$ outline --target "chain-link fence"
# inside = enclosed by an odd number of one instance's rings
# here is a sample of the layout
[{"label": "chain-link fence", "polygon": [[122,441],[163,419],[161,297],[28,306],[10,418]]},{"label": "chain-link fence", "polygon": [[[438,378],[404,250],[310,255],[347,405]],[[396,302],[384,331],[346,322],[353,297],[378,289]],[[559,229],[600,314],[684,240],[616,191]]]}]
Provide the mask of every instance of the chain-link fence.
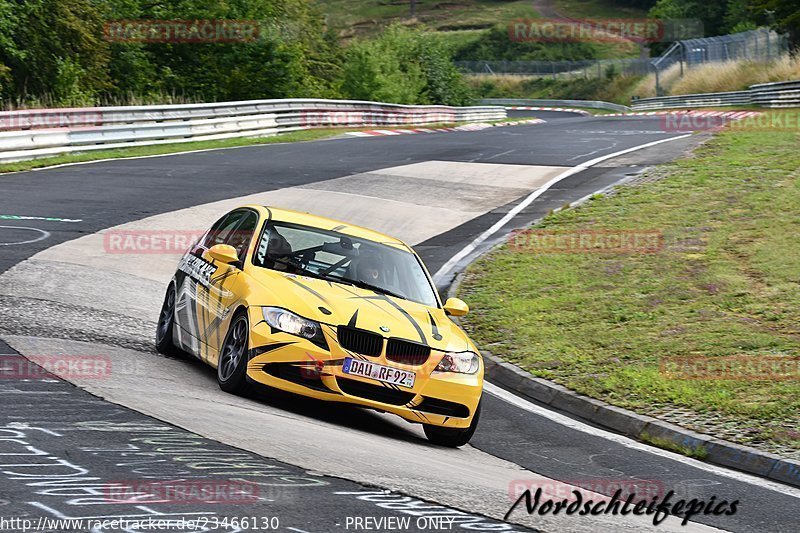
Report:
[{"label": "chain-link fence", "polygon": [[459,61],[455,64],[462,72],[474,74],[505,74],[529,76],[560,78],[570,78],[581,77],[585,78],[602,77],[611,77],[618,74],[633,75],[643,75],[652,71],[651,59],[609,59],[607,60],[556,61]]},{"label": "chain-link fence", "polygon": [[676,42],[659,57],[653,60],[653,64],[660,69],[666,68],[677,62],[681,62],[690,67],[709,62],[717,62],[741,59],[759,61],[771,61],[788,51],[788,36],[778,34],[774,31],[763,28],[756,30],[721,36],[685,40]]},{"label": "chain-link fence", "polygon": [[670,69],[679,69],[677,76],[682,77],[685,70],[706,63],[739,60],[747,60],[763,62],[771,62],[789,51],[788,35],[782,35],[765,28],[722,36],[684,40],[673,43],[661,56],[652,60],[652,69],[656,77],[656,87],[657,97],[664,94],[662,79],[663,74]]},{"label": "chain-link fence", "polygon": [[678,76],[682,76],[684,70],[705,63],[743,59],[766,62],[776,59],[789,51],[788,37],[764,28],[746,32],[715,37],[692,39],[675,42],[660,57],[649,59],[618,59],[567,61],[462,61],[456,62],[457,67],[465,73],[476,74],[507,74],[540,77],[552,77],[552,79],[581,77],[585,78],[610,77],[618,74],[629,75],[644,75],[655,73],[658,94],[662,93],[661,75],[673,66],[680,69]]}]

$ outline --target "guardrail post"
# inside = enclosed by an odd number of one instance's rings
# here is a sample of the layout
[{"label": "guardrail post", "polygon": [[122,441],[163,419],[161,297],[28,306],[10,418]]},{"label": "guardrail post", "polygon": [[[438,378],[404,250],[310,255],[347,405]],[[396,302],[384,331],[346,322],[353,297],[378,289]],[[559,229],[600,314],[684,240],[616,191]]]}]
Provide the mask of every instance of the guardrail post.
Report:
[{"label": "guardrail post", "polygon": [[770,32],[766,32],[766,52],[767,62],[771,61],[771,49],[770,36]]},{"label": "guardrail post", "polygon": [[660,83],[660,79],[659,70],[657,66],[655,68],[655,76],[656,92],[656,96],[658,97],[663,96],[663,93],[661,89]]}]

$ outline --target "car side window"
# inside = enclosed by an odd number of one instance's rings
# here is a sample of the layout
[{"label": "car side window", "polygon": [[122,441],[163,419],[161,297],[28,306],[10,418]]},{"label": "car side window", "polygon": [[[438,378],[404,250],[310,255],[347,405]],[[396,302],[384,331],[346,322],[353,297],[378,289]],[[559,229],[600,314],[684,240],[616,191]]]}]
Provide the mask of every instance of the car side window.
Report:
[{"label": "car side window", "polygon": [[204,248],[208,249],[218,244],[226,244],[226,240],[231,234],[247,212],[243,211],[234,211],[224,216],[216,222],[208,233],[203,243]]},{"label": "car side window", "polygon": [[238,258],[242,259],[247,250],[249,244],[255,231],[258,221],[258,216],[253,211],[246,211],[244,215],[241,219],[237,227],[226,237],[225,243],[235,247]]},{"label": "car side window", "polygon": [[226,244],[234,247],[240,259],[246,251],[258,223],[258,217],[255,212],[248,210],[238,210],[230,213],[222,218],[216,223],[212,227],[204,241],[204,247],[207,249],[219,244]]}]

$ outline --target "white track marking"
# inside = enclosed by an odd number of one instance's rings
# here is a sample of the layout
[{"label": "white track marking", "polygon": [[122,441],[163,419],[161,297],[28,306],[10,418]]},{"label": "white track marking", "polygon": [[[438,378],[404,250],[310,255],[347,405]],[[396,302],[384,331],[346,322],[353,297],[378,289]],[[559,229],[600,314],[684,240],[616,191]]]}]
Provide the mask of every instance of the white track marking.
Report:
[{"label": "white track marking", "polygon": [[40,233],[40,236],[34,239],[24,241],[16,242],[0,242],[0,246],[8,246],[28,244],[35,243],[49,238],[50,233],[44,230],[38,228],[18,226],[0,226],[0,229],[23,230],[35,231]]},{"label": "white track marking", "polygon": [[713,474],[753,485],[796,498],[800,498],[800,490],[786,485],[722,467],[706,463],[662,449],[653,447],[624,436],[594,427],[564,415],[555,412],[550,409],[536,405],[489,382],[484,382],[484,390],[494,396],[515,406],[564,426],[590,435],[608,440],[634,450],[645,452],[660,457],[664,457]]},{"label": "white track marking", "polygon": [[591,167],[599,163],[615,157],[663,143],[688,137],[692,134],[684,135],[658,140],[602,156],[580,164],[567,170],[556,176],[539,188],[535,190],[497,222],[485,231],[446,262],[436,273],[433,278],[437,284],[464,258],[474,251],[478,246],[498,231],[535,200],[554,185],[566,178]]},{"label": "white track marking", "polygon": [[82,222],[82,219],[69,219],[54,217],[33,216],[17,215],[12,215],[0,214],[0,220],[37,220],[55,222],[60,222],[73,223]]}]

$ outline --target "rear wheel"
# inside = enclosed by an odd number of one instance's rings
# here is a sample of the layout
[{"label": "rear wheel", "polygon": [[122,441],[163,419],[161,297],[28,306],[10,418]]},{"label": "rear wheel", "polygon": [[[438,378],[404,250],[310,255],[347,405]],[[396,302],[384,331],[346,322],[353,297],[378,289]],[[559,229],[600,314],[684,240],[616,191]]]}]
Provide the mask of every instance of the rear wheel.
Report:
[{"label": "rear wheel", "polygon": [[176,356],[183,354],[175,345],[173,341],[173,333],[175,309],[177,296],[175,286],[171,283],[167,290],[159,317],[155,338],[155,345],[158,352],[164,355]]},{"label": "rear wheel", "polygon": [[245,312],[239,312],[233,319],[219,355],[217,371],[218,382],[221,389],[227,392],[240,395],[246,393],[248,388],[246,377],[249,341],[249,323]]},{"label": "rear wheel", "polygon": [[471,422],[469,428],[448,428],[426,424],[422,424],[425,434],[429,441],[435,444],[448,447],[459,447],[468,443],[473,436],[480,418],[481,408],[481,403],[479,403]]}]

